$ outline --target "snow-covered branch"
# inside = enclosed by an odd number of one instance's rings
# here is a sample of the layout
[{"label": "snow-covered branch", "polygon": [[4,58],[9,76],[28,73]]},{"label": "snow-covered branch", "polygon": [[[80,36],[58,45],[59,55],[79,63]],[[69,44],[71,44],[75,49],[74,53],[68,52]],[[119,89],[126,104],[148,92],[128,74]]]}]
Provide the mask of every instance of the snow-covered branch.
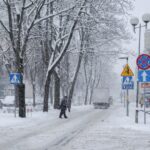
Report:
[{"label": "snow-covered branch", "polygon": [[45,0],[43,0],[40,5],[39,4],[37,11],[36,9],[36,13],[31,22],[30,26],[28,26],[28,28],[26,32],[26,35],[24,39],[22,49],[21,55],[22,57],[26,49],[27,43],[29,36],[31,30],[34,25],[35,21],[38,16],[38,15],[42,8],[45,2]]},{"label": "snow-covered branch", "polygon": [[42,21],[47,19],[58,15],[68,11],[74,8],[75,6],[72,7],[67,9],[66,9],[56,13],[52,14],[49,15],[39,19],[35,20],[34,25]]},{"label": "snow-covered branch", "polygon": [[34,5],[35,2],[36,4],[37,0],[32,1],[32,0],[29,1],[31,2],[27,5],[23,7],[23,9],[27,9]]},{"label": "snow-covered branch", "polygon": [[10,33],[10,32],[7,28],[2,21],[1,19],[0,22],[1,25],[5,30],[9,35]]},{"label": "snow-covered branch", "polygon": [[6,6],[8,2],[5,1],[7,0],[4,0],[3,1],[5,4]]},{"label": "snow-covered branch", "polygon": [[49,66],[47,72],[46,81],[49,73],[49,72],[55,68],[57,64],[63,57],[68,48],[72,38],[74,30],[77,24],[79,17],[81,14],[81,12],[83,8],[83,6],[85,6],[87,0],[84,0],[84,1],[77,14],[77,15],[76,19],[75,19],[73,24],[70,30],[69,34],[68,39],[64,47],[57,58],[53,61],[53,62],[52,64],[50,60],[49,62]]},{"label": "snow-covered branch", "polygon": [[54,2],[58,0],[51,0],[50,2],[46,2],[45,5],[49,5],[49,4]]}]

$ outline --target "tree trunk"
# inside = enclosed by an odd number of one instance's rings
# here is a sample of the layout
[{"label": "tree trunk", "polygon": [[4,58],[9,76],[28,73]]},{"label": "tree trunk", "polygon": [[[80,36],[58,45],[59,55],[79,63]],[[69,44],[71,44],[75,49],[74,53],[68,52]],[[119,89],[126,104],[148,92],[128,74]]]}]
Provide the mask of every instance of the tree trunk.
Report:
[{"label": "tree trunk", "polygon": [[15,100],[17,104],[18,102],[19,108],[19,117],[23,117],[22,118],[26,117],[26,113],[25,102],[25,85],[23,83],[23,72],[24,68],[23,63],[23,59],[19,58],[18,54],[17,56],[16,54],[16,65],[15,63],[16,68],[16,72],[20,73],[21,78],[20,79],[20,83],[15,85],[16,90],[15,91]]},{"label": "tree trunk", "polygon": [[83,55],[81,52],[79,55],[79,58],[76,70],[74,78],[69,92],[68,102],[69,108],[69,113],[71,109],[71,107],[72,99],[75,85],[78,75],[80,68],[83,56]]},{"label": "tree trunk", "polygon": [[83,56],[83,53],[82,53],[84,45],[85,32],[84,31],[82,27],[81,29],[81,33],[80,40],[81,38],[80,50],[78,62],[77,66],[73,80],[69,93],[68,101],[69,109],[69,113],[71,109],[71,107],[72,99],[75,86],[75,84],[77,79],[81,64]]},{"label": "tree trunk", "polygon": [[90,73],[90,77],[89,78],[87,77],[86,66],[86,61],[84,64],[84,72],[86,85],[85,93],[85,97],[84,104],[87,105],[88,97],[89,83],[90,85],[91,72]]},{"label": "tree trunk", "polygon": [[87,86],[86,86],[85,99],[84,104],[87,105],[88,97],[88,91],[89,87]]},{"label": "tree trunk", "polygon": [[43,112],[48,112],[48,105],[49,93],[50,81],[51,73],[49,73],[47,78],[46,81],[44,88],[44,101],[43,108]]},{"label": "tree trunk", "polygon": [[[52,29],[53,25],[53,17],[50,18],[50,19],[46,21],[46,32],[47,30],[46,35],[45,48],[44,55],[45,53],[44,57],[44,61],[47,69],[48,67],[49,61],[51,53],[51,50],[50,52],[52,45],[51,47],[52,41],[52,34],[53,30],[52,32],[53,28]],[[48,112],[48,102],[50,89],[50,85],[51,75],[52,75],[51,71],[49,72],[48,73],[48,74],[45,85],[44,86],[44,99],[43,112]],[[47,5],[47,10],[46,14],[49,15],[51,13],[52,15],[53,11],[53,2],[51,2],[51,3]],[[51,33],[50,34],[51,38],[50,36],[50,41],[48,35],[48,31],[49,29]],[[50,30],[49,28],[50,25]]]},{"label": "tree trunk", "polygon": [[51,79],[50,89],[49,93],[50,91],[50,102],[52,106],[54,101],[54,99],[53,101],[54,97],[53,95],[55,94],[53,94],[54,88],[53,83],[53,79]]},{"label": "tree trunk", "polygon": [[32,86],[33,88],[33,107],[37,106],[36,105],[35,96],[35,84],[34,82]]},{"label": "tree trunk", "polygon": [[55,85],[54,98],[54,109],[59,109],[60,99],[60,79],[56,72],[54,70],[54,75]]},{"label": "tree trunk", "polygon": [[90,94],[90,100],[89,104],[91,104],[92,103],[93,93],[94,92],[94,88],[92,88]]},{"label": "tree trunk", "polygon": [[26,113],[25,100],[25,85],[23,84],[20,84],[16,85],[16,92],[15,96],[17,101],[19,101],[19,117],[23,117],[22,118],[26,117]]}]

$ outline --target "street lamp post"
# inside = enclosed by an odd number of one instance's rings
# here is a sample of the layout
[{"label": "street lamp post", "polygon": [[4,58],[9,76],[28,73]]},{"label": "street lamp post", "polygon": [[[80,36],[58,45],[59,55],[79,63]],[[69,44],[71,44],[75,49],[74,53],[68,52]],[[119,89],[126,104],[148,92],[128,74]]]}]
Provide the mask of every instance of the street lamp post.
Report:
[{"label": "street lamp post", "polygon": [[[150,21],[150,14],[144,14],[142,17],[142,19],[145,24],[146,25],[141,25],[141,22],[140,25],[139,23],[139,19],[136,17],[131,18],[130,22],[133,27],[133,30],[135,34],[136,29],[139,29],[139,33],[138,46],[138,55],[140,55],[141,51],[140,53],[141,45],[141,31],[142,27],[146,27],[144,28],[147,29],[147,25]],[[138,109],[139,95],[139,83],[137,79],[137,83],[136,98],[136,107],[135,118],[135,122],[138,123]],[[138,77],[138,72],[139,68],[137,68],[137,75]],[[138,24],[139,24],[139,26],[137,26]]]},{"label": "street lamp post", "polygon": [[[126,106],[126,115],[129,116],[129,92],[127,87],[127,93]],[[126,59],[126,63],[128,64],[128,57],[121,57],[118,59]],[[127,70],[128,72],[129,74],[129,70]],[[129,69],[129,68],[128,67],[128,69]]]}]

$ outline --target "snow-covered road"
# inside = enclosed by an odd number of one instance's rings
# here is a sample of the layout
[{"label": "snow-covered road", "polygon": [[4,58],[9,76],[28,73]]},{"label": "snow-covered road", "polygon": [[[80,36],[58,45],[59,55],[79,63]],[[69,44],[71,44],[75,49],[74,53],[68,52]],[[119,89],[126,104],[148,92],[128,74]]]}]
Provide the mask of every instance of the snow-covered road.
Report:
[{"label": "snow-covered road", "polygon": [[59,149],[67,144],[78,136],[83,131],[92,124],[96,122],[99,118],[104,119],[108,114],[106,110],[96,110],[89,108],[89,109],[81,111],[76,111],[72,112],[68,119],[61,119],[54,117],[56,118],[51,119],[47,118],[47,120],[40,121],[26,126],[21,124],[16,126],[1,127],[0,134],[1,138],[0,143],[0,147],[3,147],[3,150],[33,150],[31,149],[40,150],[50,149],[52,150]]},{"label": "snow-covered road", "polygon": [[[124,123],[124,121],[130,121],[127,117],[121,124],[121,119],[119,122],[114,116],[114,115],[118,116],[119,111],[115,111],[113,110],[111,115],[108,116],[108,118],[94,120],[97,121],[83,131],[79,136],[72,141],[65,147],[63,147],[63,150],[149,150],[150,148],[150,128],[146,130],[146,127],[144,130],[144,127],[140,129],[140,125],[137,125],[133,126],[130,124]],[[124,116],[122,119],[123,120]]]},{"label": "snow-covered road", "polygon": [[106,110],[96,110],[91,107],[85,108],[80,107],[80,109],[73,109],[69,115],[69,119],[61,119],[57,118],[59,111],[53,111],[46,114],[41,117],[31,117],[12,124],[13,123],[9,123],[5,126],[2,124],[0,124],[0,150],[150,150],[150,127],[148,126],[138,125],[134,124],[134,120],[131,120],[131,118],[125,117],[123,108],[118,105],[116,105]]}]

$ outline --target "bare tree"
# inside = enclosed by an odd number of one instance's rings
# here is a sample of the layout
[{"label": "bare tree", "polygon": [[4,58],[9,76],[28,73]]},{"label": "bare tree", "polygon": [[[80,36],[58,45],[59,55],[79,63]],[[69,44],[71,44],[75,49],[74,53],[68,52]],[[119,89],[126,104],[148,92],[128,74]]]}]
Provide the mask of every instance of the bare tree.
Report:
[{"label": "bare tree", "polygon": [[[49,81],[54,69],[55,69],[55,68],[59,63],[62,59],[68,49],[69,46],[73,35],[73,33],[78,22],[79,16],[81,15],[83,8],[85,5],[87,1],[85,0],[84,0],[78,10],[76,16],[75,20],[74,20],[70,29],[70,33],[69,31],[66,42],[64,45],[64,46],[58,56],[55,59],[55,54],[57,50],[57,42],[56,44],[53,52],[52,53],[51,57],[49,61],[49,65],[47,70],[45,83],[44,90],[45,94],[44,95],[44,104],[43,111],[48,111],[48,105],[49,89],[49,84],[48,80]],[[60,38],[59,41],[61,40]],[[65,36],[66,38],[66,35]]]},{"label": "bare tree", "polygon": [[63,10],[59,12],[44,16],[40,18],[38,17],[40,13],[45,6],[46,5],[46,0],[40,1],[41,0],[36,0],[32,2],[27,0],[18,1],[16,0],[3,0],[3,2],[7,10],[7,14],[8,18],[6,22],[1,20],[0,19],[0,23],[4,30],[7,34],[10,42],[11,42],[10,48],[12,49],[14,54],[15,70],[21,74],[22,75],[22,79],[21,83],[23,84],[16,85],[16,99],[19,99],[19,116],[21,117],[25,117],[25,91],[25,87],[23,83],[24,63],[25,56],[29,40],[29,37],[31,37],[31,32],[35,25],[47,19],[57,15],[68,10]]}]

